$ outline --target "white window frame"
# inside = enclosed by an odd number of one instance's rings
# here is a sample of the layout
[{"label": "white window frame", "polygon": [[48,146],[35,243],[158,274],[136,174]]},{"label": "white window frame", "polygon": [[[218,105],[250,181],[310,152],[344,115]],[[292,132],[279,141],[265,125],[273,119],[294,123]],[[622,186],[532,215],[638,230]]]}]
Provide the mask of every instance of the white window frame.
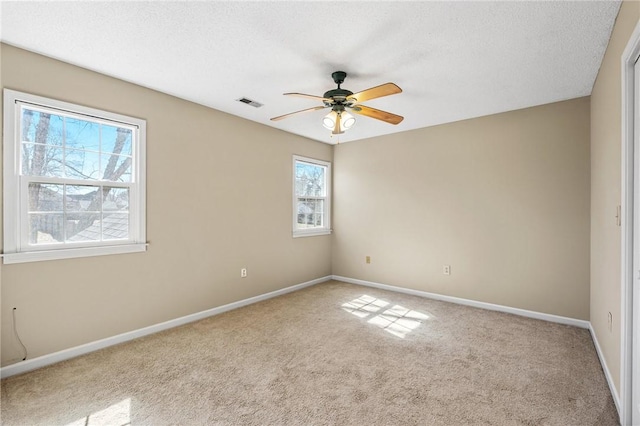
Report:
[{"label": "white window frame", "polygon": [[[293,234],[293,238],[331,234],[331,191],[332,187],[331,180],[332,174],[331,163],[326,161],[295,155],[294,154],[292,165],[293,165],[292,176],[293,214],[292,218]],[[316,198],[324,200],[324,227],[298,229],[297,224],[298,211],[297,204],[299,198],[296,193],[296,162],[306,163],[326,168],[325,179],[325,196]],[[314,198],[306,196],[303,198]]]},{"label": "white window frame", "polygon": [[[146,121],[144,120],[8,89],[4,89],[4,128],[3,151],[4,180],[3,189],[3,263],[7,264],[139,252],[146,251]],[[83,116],[87,119],[95,122],[121,126],[132,129],[132,167],[131,182],[125,185],[129,190],[129,238],[125,240],[80,242],[47,245],[43,244],[33,245],[28,244],[27,203],[28,183],[35,178],[21,175],[21,143],[20,139],[21,105],[27,105],[31,108],[51,110],[57,114],[71,116]],[[61,178],[43,178],[54,183],[60,183],[105,186],[114,186],[114,182],[98,180],[89,180]],[[116,186],[124,186],[119,181]]]}]

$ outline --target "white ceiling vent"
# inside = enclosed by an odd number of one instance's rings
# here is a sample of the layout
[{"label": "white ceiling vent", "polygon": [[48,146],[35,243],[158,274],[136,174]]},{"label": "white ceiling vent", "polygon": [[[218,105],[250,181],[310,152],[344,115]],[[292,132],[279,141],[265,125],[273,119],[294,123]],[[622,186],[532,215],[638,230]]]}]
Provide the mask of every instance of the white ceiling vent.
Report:
[{"label": "white ceiling vent", "polygon": [[242,98],[237,99],[237,101],[250,105],[256,108],[263,106],[264,105],[260,103],[244,97],[240,97]]}]

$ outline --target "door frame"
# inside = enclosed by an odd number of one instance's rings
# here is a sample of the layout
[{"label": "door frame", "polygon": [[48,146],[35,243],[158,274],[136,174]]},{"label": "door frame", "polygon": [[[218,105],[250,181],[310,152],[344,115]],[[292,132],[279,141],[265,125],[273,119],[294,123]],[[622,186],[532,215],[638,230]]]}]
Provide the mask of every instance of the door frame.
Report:
[{"label": "door frame", "polygon": [[[636,110],[636,95],[640,88],[636,88],[635,75],[635,64],[640,55],[640,20],[634,30],[621,57],[622,108],[621,112],[622,130],[621,201],[621,324],[620,412],[621,426],[632,425],[632,406],[640,403],[640,395],[635,395],[631,390],[640,388],[640,383],[634,383],[632,373],[640,368],[639,354],[640,342],[633,338],[633,330],[640,331],[640,322],[634,323],[634,311],[637,319],[640,315],[639,294],[634,295],[634,228],[640,232],[640,212],[634,209],[634,194],[640,191],[640,184],[635,185],[634,174],[640,171],[640,160],[636,164],[635,154],[640,158],[640,135],[636,136],[634,130]],[[640,419],[633,419],[636,423],[640,425]]]}]

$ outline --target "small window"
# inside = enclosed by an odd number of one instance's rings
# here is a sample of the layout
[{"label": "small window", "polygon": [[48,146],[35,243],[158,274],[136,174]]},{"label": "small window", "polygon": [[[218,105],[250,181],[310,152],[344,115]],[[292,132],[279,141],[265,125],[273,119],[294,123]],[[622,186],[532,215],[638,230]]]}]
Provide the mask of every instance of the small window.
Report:
[{"label": "small window", "polygon": [[141,251],[145,251],[145,121],[37,96],[4,89],[4,263],[14,263]]},{"label": "small window", "polygon": [[293,237],[316,235],[324,235],[331,233],[330,222],[330,212],[331,166],[329,162],[302,157],[294,156],[293,166],[294,170],[293,207]]}]

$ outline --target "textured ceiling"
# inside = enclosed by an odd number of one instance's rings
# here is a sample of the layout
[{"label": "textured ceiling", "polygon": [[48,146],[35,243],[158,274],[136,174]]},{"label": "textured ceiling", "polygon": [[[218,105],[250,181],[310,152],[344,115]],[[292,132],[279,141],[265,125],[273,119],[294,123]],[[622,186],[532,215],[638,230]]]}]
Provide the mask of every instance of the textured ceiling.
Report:
[{"label": "textured ceiling", "polygon": [[[326,143],[345,142],[589,95],[599,68],[620,5],[619,1],[469,2],[281,2],[93,2],[1,2],[1,41],[160,91],[251,120]],[[329,74],[340,69],[349,74],[342,87],[355,92],[391,81],[403,88],[403,93],[369,101],[364,104],[404,116],[404,121],[396,126],[358,115],[356,125],[346,133],[335,137],[320,124],[326,109],[271,122],[268,118],[319,105],[315,100],[282,96],[285,91],[319,95],[336,87]],[[260,109],[235,101],[243,96],[264,104]]]}]

